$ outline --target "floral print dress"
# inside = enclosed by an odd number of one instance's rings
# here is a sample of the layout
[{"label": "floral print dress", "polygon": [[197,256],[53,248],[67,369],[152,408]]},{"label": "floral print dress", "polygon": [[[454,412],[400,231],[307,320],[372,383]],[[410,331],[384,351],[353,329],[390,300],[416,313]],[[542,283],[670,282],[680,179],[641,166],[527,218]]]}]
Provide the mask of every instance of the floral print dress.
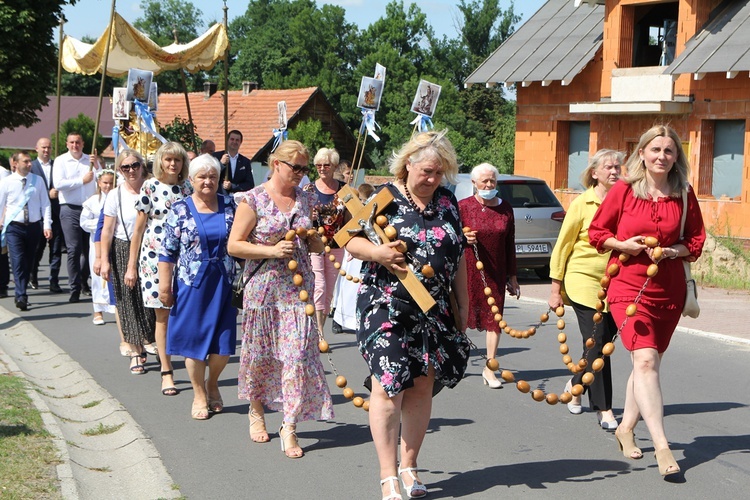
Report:
[{"label": "floral print dress", "polygon": [[[427,314],[422,312],[398,278],[376,262],[365,262],[362,268],[362,279],[357,302],[357,317],[360,326],[357,335],[360,350],[372,373],[391,397],[412,386],[414,377],[428,374],[429,366],[434,366],[436,381],[447,387],[454,387],[462,378],[467,366],[470,347],[467,337],[456,328],[454,316],[450,307],[449,290],[462,257],[465,238],[462,232],[457,203],[453,194],[443,187],[437,189],[430,203],[422,214],[415,210],[394,185],[389,183],[380,188],[390,190],[394,197],[383,213],[398,232],[398,238],[407,244],[407,262],[417,277],[425,286],[437,303]],[[436,271],[433,278],[425,278],[421,272],[423,264],[428,264]]]},{"label": "floral print dress", "polygon": [[158,297],[159,281],[157,264],[159,259],[159,254],[164,232],[163,228],[166,217],[174,203],[192,194],[192,187],[187,179],[180,185],[172,185],[164,183],[154,178],[148,178],[142,185],[139,197],[136,202],[136,210],[145,213],[148,217],[146,228],[142,240],[137,267],[145,307],[154,308],[165,308]]},{"label": "floral print dress", "polygon": [[[297,272],[303,276],[303,287],[295,286],[292,280],[293,273],[287,267],[289,259],[267,259],[249,281],[244,294],[242,329],[243,333],[238,380],[238,394],[241,399],[258,400],[270,409],[283,412],[284,422],[293,423],[309,420],[328,420],[334,417],[331,398],[318,348],[318,331],[314,318],[305,314],[305,304],[299,298],[300,289],[305,289],[313,296],[314,279],[308,255],[307,241],[296,237],[297,246],[292,258],[298,262]],[[270,246],[283,239],[290,226],[312,228],[310,216],[316,200],[314,195],[296,187],[296,202],[288,214],[281,213],[262,184],[250,191],[234,194],[236,203],[246,202],[257,215],[257,223],[249,238],[252,243]],[[244,273],[249,274],[259,265],[260,261],[250,260]]]}]

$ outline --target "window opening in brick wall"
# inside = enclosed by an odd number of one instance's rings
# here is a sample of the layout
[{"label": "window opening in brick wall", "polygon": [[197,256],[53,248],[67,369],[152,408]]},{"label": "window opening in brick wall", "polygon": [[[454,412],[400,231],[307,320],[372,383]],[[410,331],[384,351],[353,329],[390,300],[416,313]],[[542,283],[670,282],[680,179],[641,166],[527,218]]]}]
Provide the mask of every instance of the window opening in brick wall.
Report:
[{"label": "window opening in brick wall", "polygon": [[567,184],[567,188],[577,190],[585,190],[580,181],[581,175],[588,165],[589,157],[590,122],[587,121],[583,122],[569,122],[568,162]]},{"label": "window opening in brick wall", "polygon": [[679,5],[677,1],[657,4],[639,5],[627,11],[633,13],[633,67],[667,66],[674,60],[678,19]]},{"label": "window opening in brick wall", "polygon": [[716,198],[737,198],[741,197],[743,176],[745,120],[716,120],[714,124],[712,195]]}]

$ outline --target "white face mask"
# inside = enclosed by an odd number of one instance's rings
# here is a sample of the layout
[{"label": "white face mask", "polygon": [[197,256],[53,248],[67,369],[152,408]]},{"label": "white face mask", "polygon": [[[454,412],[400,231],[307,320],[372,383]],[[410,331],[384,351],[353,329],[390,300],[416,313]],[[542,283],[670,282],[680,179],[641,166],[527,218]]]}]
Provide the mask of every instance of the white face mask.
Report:
[{"label": "white face mask", "polygon": [[483,199],[488,200],[495,198],[498,192],[497,189],[493,189],[489,190],[477,190],[477,194]]}]

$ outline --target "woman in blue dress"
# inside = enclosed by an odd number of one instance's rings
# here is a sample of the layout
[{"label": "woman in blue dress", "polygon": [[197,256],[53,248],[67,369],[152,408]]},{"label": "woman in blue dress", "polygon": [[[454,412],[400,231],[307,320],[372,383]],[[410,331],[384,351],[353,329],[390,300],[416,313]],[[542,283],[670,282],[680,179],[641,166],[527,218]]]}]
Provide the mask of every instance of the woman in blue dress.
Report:
[{"label": "woman in blue dress", "polygon": [[167,217],[164,228],[165,232],[159,256],[159,289],[161,302],[171,309],[167,333],[167,354],[184,356],[194,395],[191,413],[192,418],[202,420],[209,418],[210,412],[219,413],[223,410],[223,402],[219,391],[218,380],[229,359],[235,352],[237,310],[231,304],[231,287],[234,271],[234,260],[227,252],[227,240],[234,218],[234,205],[229,197],[217,194],[219,184],[220,166],[217,159],[205,154],[191,161],[188,176],[193,187],[193,194],[175,203]]}]

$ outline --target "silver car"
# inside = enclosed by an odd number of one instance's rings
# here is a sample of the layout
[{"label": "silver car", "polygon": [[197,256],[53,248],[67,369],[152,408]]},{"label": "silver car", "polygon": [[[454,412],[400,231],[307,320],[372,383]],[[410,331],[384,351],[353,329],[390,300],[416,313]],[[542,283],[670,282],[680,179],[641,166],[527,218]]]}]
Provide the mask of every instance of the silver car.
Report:
[{"label": "silver car", "polygon": [[[514,211],[517,267],[533,269],[539,277],[545,279],[549,277],[549,269],[550,257],[558,236],[565,213],[562,206],[544,180],[530,177],[500,174],[497,180],[498,196],[502,199],[509,201]],[[459,201],[473,195],[473,187],[469,174],[458,174],[458,184],[450,187]]]}]

